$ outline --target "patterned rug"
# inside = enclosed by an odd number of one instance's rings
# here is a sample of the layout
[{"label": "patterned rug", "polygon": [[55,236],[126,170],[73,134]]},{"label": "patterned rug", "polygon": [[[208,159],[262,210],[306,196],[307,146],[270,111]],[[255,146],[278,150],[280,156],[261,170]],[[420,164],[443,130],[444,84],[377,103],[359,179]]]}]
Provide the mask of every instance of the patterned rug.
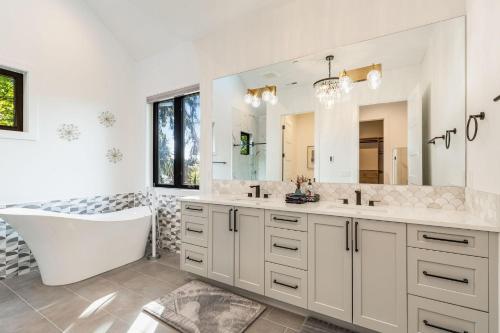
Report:
[{"label": "patterned rug", "polygon": [[195,280],[188,283],[166,295],[144,306],[143,310],[169,325],[184,333],[237,333],[244,332],[253,321],[267,308],[261,304],[216,287],[210,285],[200,281]]},{"label": "patterned rug", "polygon": [[303,325],[300,333],[356,333],[355,331],[349,330],[321,320],[312,317],[308,317],[306,321]]}]

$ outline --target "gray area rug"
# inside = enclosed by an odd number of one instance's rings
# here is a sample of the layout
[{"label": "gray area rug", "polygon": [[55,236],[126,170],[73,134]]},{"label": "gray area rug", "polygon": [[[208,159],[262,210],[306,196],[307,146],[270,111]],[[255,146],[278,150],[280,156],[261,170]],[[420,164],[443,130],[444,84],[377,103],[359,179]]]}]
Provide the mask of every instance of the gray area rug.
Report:
[{"label": "gray area rug", "polygon": [[301,330],[300,333],[356,333],[355,331],[349,330],[321,320],[312,317],[308,317]]},{"label": "gray area rug", "polygon": [[197,280],[188,283],[166,295],[144,306],[143,310],[169,325],[184,333],[237,333],[244,332],[248,327],[266,308],[264,305]]}]

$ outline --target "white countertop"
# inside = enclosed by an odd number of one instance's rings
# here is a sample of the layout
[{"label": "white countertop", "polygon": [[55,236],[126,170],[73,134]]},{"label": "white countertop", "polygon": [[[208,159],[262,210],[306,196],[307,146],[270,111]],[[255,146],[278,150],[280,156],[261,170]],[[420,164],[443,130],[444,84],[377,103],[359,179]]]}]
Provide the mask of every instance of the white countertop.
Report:
[{"label": "white countertop", "polygon": [[205,195],[201,196],[188,196],[179,198],[180,201],[226,205],[251,208],[255,208],[305,213],[337,216],[405,223],[437,226],[475,230],[496,232],[500,232],[500,228],[497,224],[485,221],[473,215],[466,211],[454,211],[437,209],[387,206],[378,206],[374,207],[349,205],[342,205],[341,203],[329,201],[321,201],[317,203],[297,204],[286,204],[284,200],[247,198],[240,196],[228,196]]}]

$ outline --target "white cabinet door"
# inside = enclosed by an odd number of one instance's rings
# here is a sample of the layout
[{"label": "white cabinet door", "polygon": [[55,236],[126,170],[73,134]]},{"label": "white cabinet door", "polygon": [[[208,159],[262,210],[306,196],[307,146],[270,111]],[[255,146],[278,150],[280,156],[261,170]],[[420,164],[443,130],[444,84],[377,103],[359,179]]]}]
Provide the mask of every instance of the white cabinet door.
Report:
[{"label": "white cabinet door", "polygon": [[234,208],[230,206],[211,205],[209,209],[209,229],[208,252],[208,278],[231,285],[234,284],[234,224],[233,214]]},{"label": "white cabinet door", "polygon": [[308,262],[309,266],[308,279],[308,305],[309,309],[319,313],[349,322],[352,322],[352,263],[351,228],[352,223],[350,218],[345,218],[317,215],[309,215],[308,227],[309,231],[308,236]]},{"label": "white cabinet door", "polygon": [[406,225],[402,223],[397,223],[363,220],[354,220],[353,283],[353,323],[367,328],[386,333],[399,333],[407,331],[406,245]]},{"label": "white cabinet door", "polygon": [[264,223],[264,209],[241,208],[235,207],[236,217],[234,224],[235,246],[235,286],[250,291],[260,294],[264,294]]}]

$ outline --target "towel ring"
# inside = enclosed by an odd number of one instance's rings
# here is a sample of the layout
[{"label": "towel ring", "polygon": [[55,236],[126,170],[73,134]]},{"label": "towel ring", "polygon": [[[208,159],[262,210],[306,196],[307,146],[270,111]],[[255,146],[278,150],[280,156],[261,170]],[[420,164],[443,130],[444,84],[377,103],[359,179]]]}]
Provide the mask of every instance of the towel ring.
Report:
[{"label": "towel ring", "polygon": [[[485,114],[484,112],[480,112],[479,114],[474,115],[470,115],[468,121],[467,120],[466,133],[467,139],[470,141],[474,141],[477,135],[478,129],[478,119],[480,120],[484,120],[485,118]],[[474,120],[474,130],[472,136],[470,134],[470,129],[472,120]]]},{"label": "towel ring", "polygon": [[445,141],[445,145],[446,149],[449,149],[451,144],[451,133],[455,134],[457,133],[457,129],[455,128],[452,130],[446,130]]}]

